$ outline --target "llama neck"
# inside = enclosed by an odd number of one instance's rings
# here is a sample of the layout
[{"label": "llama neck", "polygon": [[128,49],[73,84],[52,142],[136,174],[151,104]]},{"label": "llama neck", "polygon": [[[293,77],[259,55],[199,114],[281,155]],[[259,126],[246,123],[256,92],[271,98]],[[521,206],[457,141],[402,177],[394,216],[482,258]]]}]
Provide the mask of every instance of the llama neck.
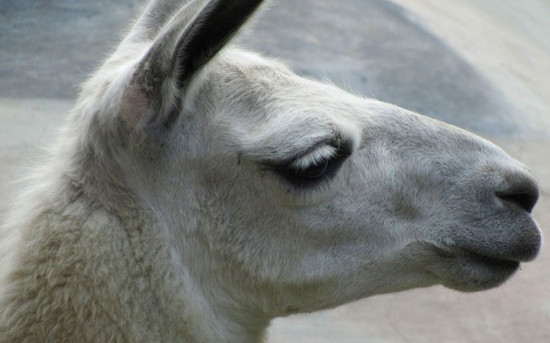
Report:
[{"label": "llama neck", "polygon": [[[37,204],[33,210],[16,216],[9,230],[20,230],[25,241],[16,253],[19,263],[13,266],[8,287],[14,291],[0,301],[0,314],[5,314],[6,322],[0,323],[0,332],[5,331],[6,342],[18,341],[22,337],[34,337],[38,341],[48,332],[55,341],[212,342],[261,342],[269,321],[247,307],[241,308],[238,297],[219,280],[220,271],[212,267],[202,241],[198,242],[192,234],[178,236],[183,230],[159,219],[159,213],[150,210],[130,192],[123,195],[124,202],[105,196],[98,199],[96,192],[97,186],[75,180],[68,185],[64,177],[59,180],[49,180],[47,190],[30,194],[22,201]],[[50,317],[38,316],[42,313],[56,313]],[[239,298],[250,298],[250,294],[242,293]]]},{"label": "llama neck", "polygon": [[115,216],[101,209],[89,210],[93,208],[84,198],[56,208],[46,206],[31,218],[22,218],[9,229],[18,230],[24,227],[23,237],[26,241],[17,252],[19,262],[13,266],[5,285],[12,290],[0,300],[2,318],[0,325],[0,342],[12,342],[27,339],[39,341],[46,335],[57,341],[206,342],[261,342],[269,321],[256,318],[249,312],[235,310],[238,304],[222,303],[227,293],[210,278],[210,288],[207,280],[195,277],[174,253],[158,225],[146,219],[128,219],[122,212]]},{"label": "llama neck", "polygon": [[[171,247],[170,250],[179,252],[186,251],[185,257],[180,255],[178,261],[173,262],[177,269],[177,276],[181,283],[179,298],[181,305],[183,320],[187,323],[185,337],[189,342],[235,342],[254,343],[263,342],[271,317],[265,315],[248,303],[255,296],[249,293],[236,291],[239,287],[231,287],[231,283],[227,283],[226,270],[218,270],[216,264],[203,255],[206,250],[196,238],[192,236],[185,239],[185,247]],[[173,240],[167,244],[173,244],[178,240]],[[174,286],[167,285],[171,290]],[[240,277],[240,283],[245,282]]]}]

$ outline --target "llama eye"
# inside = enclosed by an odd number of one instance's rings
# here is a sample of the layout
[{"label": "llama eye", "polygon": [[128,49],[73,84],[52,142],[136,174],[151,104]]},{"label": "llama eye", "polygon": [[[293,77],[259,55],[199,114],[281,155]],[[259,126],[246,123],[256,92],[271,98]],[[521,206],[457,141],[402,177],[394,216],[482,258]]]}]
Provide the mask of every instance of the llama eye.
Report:
[{"label": "llama eye", "polygon": [[339,144],[326,144],[313,150],[309,153],[305,155],[301,155],[291,159],[277,163],[265,163],[270,169],[295,187],[308,188],[329,180],[334,177],[340,167],[351,153],[351,144],[347,142]]},{"label": "llama eye", "polygon": [[281,168],[276,168],[277,173],[295,186],[300,187],[309,187],[329,179],[334,175],[345,158],[338,156],[332,156],[334,157],[325,158],[309,165],[303,166],[297,166],[291,163]]},{"label": "llama eye", "polygon": [[289,172],[293,174],[294,178],[309,181],[314,181],[319,179],[323,177],[327,173],[330,164],[330,160],[326,159],[318,162],[309,166],[305,168],[301,168],[291,167],[289,168]]}]

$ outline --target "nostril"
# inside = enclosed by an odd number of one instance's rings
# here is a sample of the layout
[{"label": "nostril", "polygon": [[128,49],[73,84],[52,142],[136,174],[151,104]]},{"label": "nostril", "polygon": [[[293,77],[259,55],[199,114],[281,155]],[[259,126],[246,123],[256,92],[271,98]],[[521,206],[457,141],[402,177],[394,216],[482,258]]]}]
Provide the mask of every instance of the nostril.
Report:
[{"label": "nostril", "polygon": [[530,213],[533,209],[538,199],[538,191],[535,187],[534,189],[520,191],[510,192],[496,192],[497,196],[504,201],[514,203],[518,205],[526,211]]}]

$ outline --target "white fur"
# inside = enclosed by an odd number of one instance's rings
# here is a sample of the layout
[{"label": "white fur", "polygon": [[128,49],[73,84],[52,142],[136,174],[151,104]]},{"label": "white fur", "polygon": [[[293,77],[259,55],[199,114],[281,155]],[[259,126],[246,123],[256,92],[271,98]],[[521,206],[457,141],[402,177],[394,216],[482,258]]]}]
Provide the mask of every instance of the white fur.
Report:
[{"label": "white fur", "polygon": [[[147,130],[150,101],[129,82],[161,29],[145,39],[139,23],[105,65],[84,85],[79,99],[46,163],[35,172],[28,190],[22,194],[1,231],[0,342],[260,342],[271,319],[279,316],[325,309],[372,295],[440,284],[468,292],[498,286],[514,272],[489,263],[478,255],[501,260],[526,261],[536,256],[541,236],[530,215],[515,204],[498,198],[493,192],[519,185],[534,185],[525,168],[491,143],[459,129],[388,104],[351,95],[330,85],[297,76],[282,64],[236,48],[226,48],[194,76],[179,104],[180,114],[174,125],[160,136]],[[338,154],[333,142],[347,144],[350,153],[332,179],[298,188],[278,174],[271,165],[292,160],[292,167],[303,168]],[[170,107],[178,91],[171,76],[163,80],[163,110]]]}]

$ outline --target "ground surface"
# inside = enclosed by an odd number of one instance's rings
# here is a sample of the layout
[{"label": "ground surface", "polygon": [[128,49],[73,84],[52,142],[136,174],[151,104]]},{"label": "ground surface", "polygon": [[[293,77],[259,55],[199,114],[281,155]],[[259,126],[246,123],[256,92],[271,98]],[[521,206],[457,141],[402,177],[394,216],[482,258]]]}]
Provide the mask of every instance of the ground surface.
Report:
[{"label": "ground surface", "polygon": [[[543,0],[419,0],[415,1],[359,0],[272,0],[273,5],[254,24],[255,30],[240,37],[239,43],[285,60],[298,72],[318,78],[326,78],[347,89],[406,107],[476,132],[500,144],[511,154],[529,165],[540,182],[542,197],[535,214],[543,230],[550,228],[550,154],[547,147],[550,142],[550,23],[550,5]],[[139,7],[139,0],[106,1],[62,0],[53,2],[37,0],[0,1],[0,221],[14,193],[14,181],[24,174],[24,170],[53,138],[77,93],[77,86],[101,61]],[[371,298],[325,312],[276,320],[270,330],[269,342],[400,342],[550,342],[550,263],[548,249],[543,249],[539,259],[524,266],[517,276],[501,288],[477,294],[464,294],[437,287]]]}]

